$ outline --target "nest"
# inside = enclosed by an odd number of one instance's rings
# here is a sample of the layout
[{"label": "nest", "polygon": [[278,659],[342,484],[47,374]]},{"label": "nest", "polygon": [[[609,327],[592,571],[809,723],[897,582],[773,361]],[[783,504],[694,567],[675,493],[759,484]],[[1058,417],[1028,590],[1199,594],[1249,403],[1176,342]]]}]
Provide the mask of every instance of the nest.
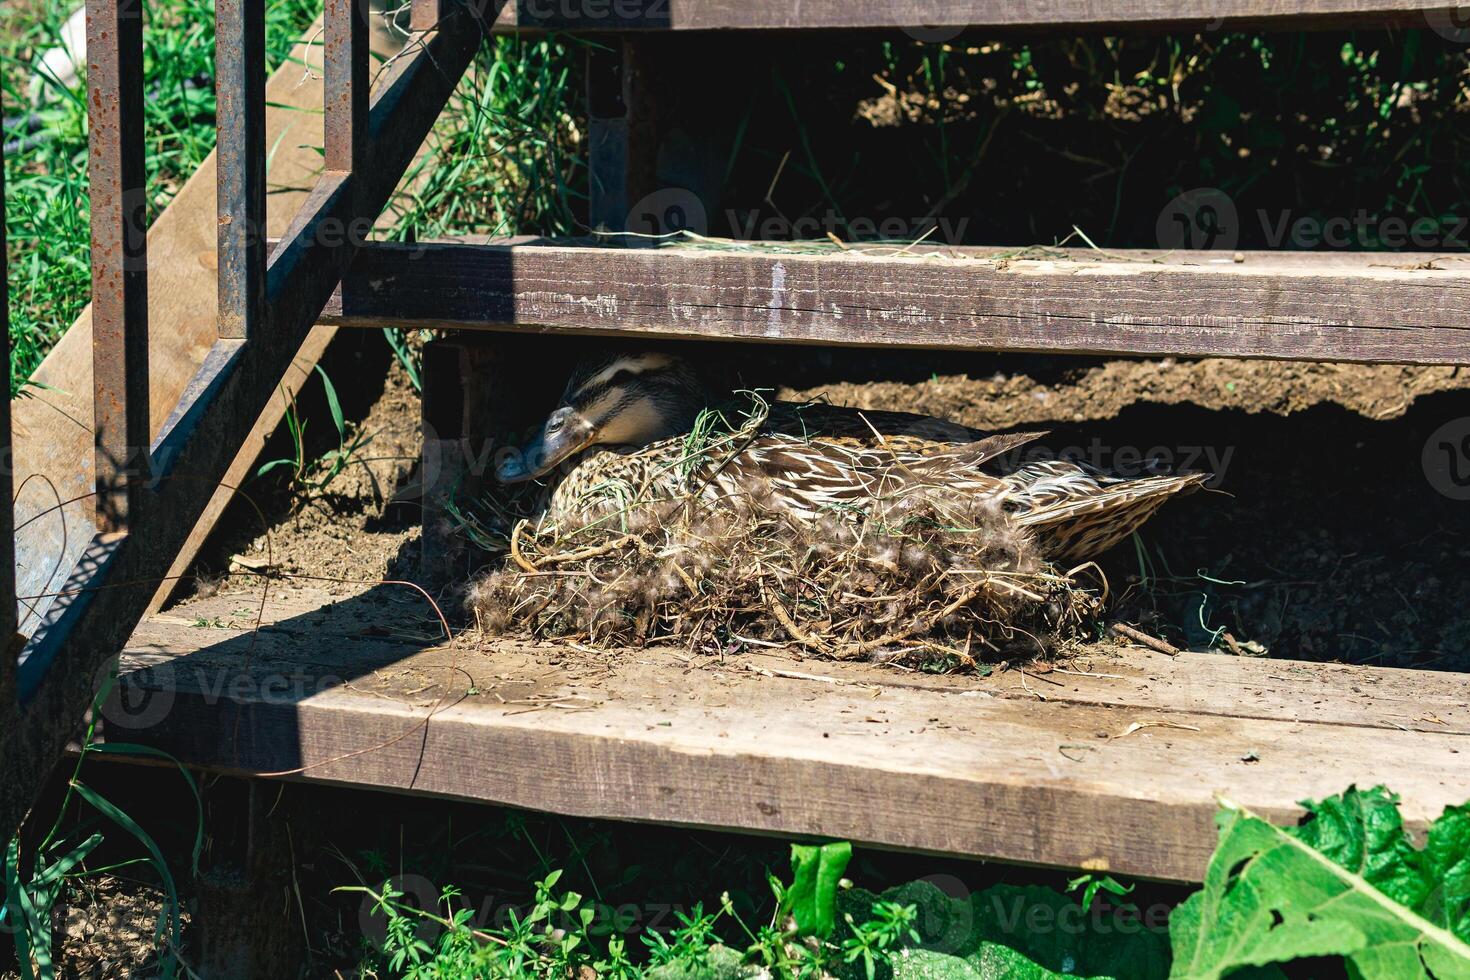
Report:
[{"label": "nest", "polygon": [[[916,486],[894,496],[806,520],[772,504],[769,489],[757,473],[743,482],[743,492],[712,501],[693,482],[663,498],[623,486],[570,519],[519,522],[508,536],[510,559],[470,588],[469,605],[481,629],[492,635],[573,639],[607,648],[673,642],[691,649],[722,650],[745,645],[796,644],[831,658],[913,659],[963,665],[979,660],[1042,654],[1092,628],[1101,606],[1100,595],[1044,561],[1030,536],[992,499],[944,492],[944,488]],[[726,435],[707,425],[677,464],[692,475],[691,457],[725,466],[764,420],[760,402],[740,427]]]}]

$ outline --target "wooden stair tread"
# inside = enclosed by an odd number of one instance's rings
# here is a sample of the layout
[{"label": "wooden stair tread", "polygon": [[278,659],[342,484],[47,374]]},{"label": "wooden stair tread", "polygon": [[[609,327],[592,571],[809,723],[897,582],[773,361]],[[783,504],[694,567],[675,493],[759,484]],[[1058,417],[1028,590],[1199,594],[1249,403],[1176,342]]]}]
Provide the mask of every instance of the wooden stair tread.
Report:
[{"label": "wooden stair tread", "polygon": [[403,245],[380,243],[365,248],[321,316],[325,323],[358,327],[397,325],[773,342],[1163,356],[1230,356],[1359,362],[1470,364],[1470,259],[1388,253],[1174,252],[1067,250],[1029,251],[918,246],[908,254],[895,247],[805,254],[764,247],[599,248],[550,243],[504,245],[470,240]]},{"label": "wooden stair tread", "polygon": [[184,607],[142,625],[122,658],[127,685],[152,692],[107,728],[114,738],[156,745],[197,766],[244,772],[306,769],[301,778],[492,802],[573,815],[845,838],[878,845],[1187,880],[1200,875],[1212,846],[1217,793],[1281,820],[1298,814],[1297,801],[1384,782],[1402,795],[1411,826],[1423,826],[1446,805],[1470,799],[1470,722],[1464,705],[1465,675],[1126,651],[1068,667],[1101,676],[1007,671],[991,678],[921,676],[864,665],[801,661],[774,651],[717,658],[667,650],[621,651],[595,655],[556,645],[437,643],[426,607],[399,590],[377,586],[354,596],[293,589],[268,602],[267,628],[250,638],[252,595],[223,596]]},{"label": "wooden stair tread", "polygon": [[1446,3],[1429,0],[1212,0],[1182,8],[1176,0],[1032,0],[1023,4],[1012,0],[810,0],[797,4],[774,0],[516,0],[500,7],[493,26],[500,32],[533,29],[577,31],[764,30],[886,28],[923,25],[928,28],[1087,27],[1149,24],[1210,25],[1224,20],[1256,24],[1284,21],[1318,24],[1382,22],[1399,25],[1452,9]]}]

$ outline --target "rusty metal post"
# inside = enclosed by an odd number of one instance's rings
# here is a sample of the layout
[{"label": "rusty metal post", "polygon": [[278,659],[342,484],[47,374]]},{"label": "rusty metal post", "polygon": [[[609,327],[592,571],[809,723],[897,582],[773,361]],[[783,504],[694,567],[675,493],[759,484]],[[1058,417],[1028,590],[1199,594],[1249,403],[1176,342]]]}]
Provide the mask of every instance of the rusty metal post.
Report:
[{"label": "rusty metal post", "polygon": [[326,0],[325,13],[324,99],[326,168],[330,171],[362,172],[366,159],[369,79],[368,75],[368,0]]},{"label": "rusty metal post", "polygon": [[[8,391],[0,407],[0,718],[8,721],[15,708],[18,645],[15,641],[18,623],[16,593],[13,497],[13,479],[14,467],[11,431],[10,400]],[[4,216],[4,172],[0,166],[0,288],[8,286],[7,245]],[[4,302],[0,304],[0,349],[7,372],[8,384],[10,365],[9,316],[9,296],[6,288]]]},{"label": "rusty metal post", "polygon": [[452,0],[413,0],[412,4],[410,28],[414,31],[427,31],[435,29],[439,22],[449,11]]},{"label": "rusty metal post", "polygon": [[220,338],[249,338],[264,324],[266,287],[266,183],[265,90],[266,78],[264,0],[218,0],[216,8],[218,184],[218,330]]},{"label": "rusty metal post", "polygon": [[143,53],[141,0],[87,0],[89,147],[92,253],[92,315],[97,499],[96,510],[99,532],[124,531],[147,483],[150,436],[146,270],[147,203],[143,121]]}]

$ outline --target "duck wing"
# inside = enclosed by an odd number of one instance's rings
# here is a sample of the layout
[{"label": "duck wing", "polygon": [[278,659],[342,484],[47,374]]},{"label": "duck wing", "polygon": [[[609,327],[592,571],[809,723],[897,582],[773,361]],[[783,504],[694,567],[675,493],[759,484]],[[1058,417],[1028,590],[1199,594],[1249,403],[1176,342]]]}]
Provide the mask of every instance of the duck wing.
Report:
[{"label": "duck wing", "polygon": [[1040,433],[1022,433],[993,436],[956,446],[915,450],[882,446],[857,447],[826,441],[807,441],[793,436],[769,435],[756,438],[732,458],[706,463],[702,476],[709,498],[741,497],[767,499],[795,515],[810,519],[824,511],[863,510],[918,492],[1002,495],[1008,486],[1002,478],[982,472],[982,465],[1039,437]]},{"label": "duck wing", "polygon": [[832,405],[824,402],[774,402],[764,428],[769,433],[794,436],[809,440],[849,442],[859,445],[872,445],[887,442],[895,448],[922,448],[923,444],[942,444],[971,443],[984,439],[987,433],[946,420],[907,412],[858,409]]}]

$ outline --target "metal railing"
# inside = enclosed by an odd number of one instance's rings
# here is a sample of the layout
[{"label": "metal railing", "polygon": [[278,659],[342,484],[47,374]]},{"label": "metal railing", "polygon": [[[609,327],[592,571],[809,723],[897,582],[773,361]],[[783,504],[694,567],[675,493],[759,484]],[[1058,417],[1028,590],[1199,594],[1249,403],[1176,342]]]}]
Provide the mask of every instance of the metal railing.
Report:
[{"label": "metal railing", "polygon": [[[12,831],[96,694],[98,682],[131,632],[316,319],[481,43],[484,32],[479,16],[468,7],[441,7],[442,0],[415,0],[414,37],[380,75],[371,99],[367,0],[327,0],[325,15],[325,169],[283,239],[268,255],[266,233],[265,0],[219,0],[216,11],[218,132],[218,338],[157,435],[150,432],[147,201],[144,148],[143,11],[141,0],[87,0],[90,134],[95,481],[93,507],[98,534],[22,652],[11,651],[0,666],[0,818]],[[1,509],[0,638],[15,636],[13,516],[9,506]],[[9,448],[8,402],[0,425]]]}]

